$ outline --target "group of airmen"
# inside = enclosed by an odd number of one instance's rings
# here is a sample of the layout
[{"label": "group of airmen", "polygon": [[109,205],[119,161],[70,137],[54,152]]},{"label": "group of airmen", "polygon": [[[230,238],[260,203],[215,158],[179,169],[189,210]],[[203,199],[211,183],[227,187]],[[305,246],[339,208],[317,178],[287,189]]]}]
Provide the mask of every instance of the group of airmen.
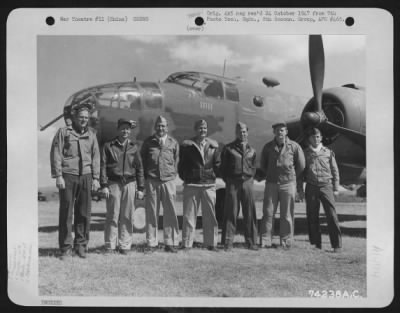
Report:
[{"label": "group of airmen", "polygon": [[[320,201],[322,203],[327,219],[330,242],[334,252],[340,252],[342,247],[340,227],[335,209],[335,197],[338,193],[339,175],[334,153],[321,143],[322,137],[320,130],[315,127],[307,132],[309,146],[303,151],[299,144],[289,139],[285,122],[278,122],[273,125],[274,139],[265,144],[261,154],[260,169],[256,169],[256,150],[248,144],[248,126],[241,122],[236,125],[236,139],[221,149],[216,141],[207,136],[207,120],[197,120],[194,125],[194,137],[185,140],[180,144],[168,134],[168,121],[164,116],[158,116],[155,122],[153,135],[145,139],[140,150],[137,144],[130,139],[131,130],[138,125],[135,121],[122,118],[117,121],[118,136],[104,144],[100,152],[95,132],[88,126],[90,112],[87,106],[83,105],[73,110],[72,124],[59,129],[53,140],[50,154],[52,178],[55,178],[60,197],[59,226],[59,246],[62,260],[75,254],[82,258],[86,258],[90,230],[91,210],[91,192],[100,190],[105,196],[107,209],[104,234],[105,253],[119,253],[125,255],[131,250],[135,199],[145,199],[146,239],[145,253],[159,250],[158,223],[160,204],[163,208],[163,239],[165,252],[175,253],[192,249],[195,235],[197,217],[200,207],[202,213],[203,247],[218,253],[218,225],[215,208],[216,200],[216,177],[222,178],[226,186],[221,242],[225,251],[232,251],[240,206],[243,214],[245,245],[250,250],[281,247],[286,250],[292,248],[294,237],[294,210],[296,193],[305,200],[310,243],[321,250],[321,232],[319,220]],[[258,231],[253,185],[255,180],[260,181],[266,179],[263,204],[263,217]],[[178,175],[183,182],[183,219],[181,244],[179,244],[179,226],[176,211],[176,184],[175,180]],[[280,210],[279,245],[273,242],[275,214],[279,204]],[[259,230],[261,234],[260,246],[257,241]],[[72,224],[76,236],[72,239]]]}]

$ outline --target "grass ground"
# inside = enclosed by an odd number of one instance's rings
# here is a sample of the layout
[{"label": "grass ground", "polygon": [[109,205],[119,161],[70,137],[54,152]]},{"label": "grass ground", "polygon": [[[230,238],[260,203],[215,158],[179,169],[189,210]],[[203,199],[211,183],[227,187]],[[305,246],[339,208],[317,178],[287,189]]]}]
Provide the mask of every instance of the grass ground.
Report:
[{"label": "grass ground", "polygon": [[[132,251],[128,256],[103,254],[103,237],[105,210],[105,201],[93,202],[92,225],[88,259],[81,259],[75,256],[64,262],[58,259],[57,239],[58,203],[55,198],[45,202],[39,202],[39,295],[73,296],[194,297],[308,297],[309,290],[337,290],[351,292],[355,290],[362,296],[366,296],[366,202],[338,202],[337,207],[343,235],[343,252],[339,254],[331,253],[324,219],[322,219],[323,241],[323,249],[319,250],[311,247],[308,242],[305,214],[305,207],[303,203],[296,204],[296,231],[294,247],[288,251],[277,249],[262,249],[256,252],[245,249],[243,236],[240,232],[235,238],[236,243],[232,252],[212,252],[202,248],[202,228],[196,229],[195,247],[188,253],[168,254],[161,249],[153,254],[144,254],[145,233],[135,233]],[[261,202],[257,201],[257,217],[261,218]],[[178,215],[182,213],[182,202],[178,201],[177,205]],[[162,233],[160,229],[160,242],[162,242]]]}]

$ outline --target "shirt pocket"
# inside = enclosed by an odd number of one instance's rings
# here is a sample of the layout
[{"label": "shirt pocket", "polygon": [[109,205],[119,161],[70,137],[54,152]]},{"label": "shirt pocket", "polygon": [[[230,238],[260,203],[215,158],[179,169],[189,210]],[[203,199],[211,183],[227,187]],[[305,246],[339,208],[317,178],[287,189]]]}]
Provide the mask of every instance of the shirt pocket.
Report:
[{"label": "shirt pocket", "polygon": [[330,168],[330,156],[325,155],[321,157],[320,158],[320,163],[321,169],[325,175],[329,175],[331,171]]},{"label": "shirt pocket", "polygon": [[293,168],[294,159],[294,155],[293,151],[290,150],[282,156],[282,164],[283,164],[285,169],[290,170],[294,169]]},{"label": "shirt pocket", "polygon": [[67,159],[75,157],[78,155],[78,141],[74,138],[70,136],[66,136],[64,139],[63,154],[64,159]]},{"label": "shirt pocket", "polygon": [[168,165],[174,165],[174,149],[171,147],[167,147],[162,150],[162,157]]},{"label": "shirt pocket", "polygon": [[82,156],[85,157],[91,156],[92,152],[91,145],[91,141],[88,139],[81,139],[79,142],[81,149]]}]

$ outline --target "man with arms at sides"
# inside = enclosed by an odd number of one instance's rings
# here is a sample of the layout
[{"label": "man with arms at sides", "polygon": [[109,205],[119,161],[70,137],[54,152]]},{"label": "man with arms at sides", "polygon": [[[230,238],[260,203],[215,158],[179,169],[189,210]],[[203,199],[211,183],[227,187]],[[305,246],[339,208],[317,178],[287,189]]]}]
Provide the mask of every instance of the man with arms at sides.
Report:
[{"label": "man with arms at sides", "polygon": [[231,251],[233,246],[234,237],[236,232],[237,219],[240,203],[242,206],[242,211],[243,215],[245,232],[244,231],[246,246],[251,250],[259,250],[256,244],[257,238],[257,226],[256,211],[253,190],[253,178],[255,174],[256,166],[256,151],[248,143],[248,128],[246,124],[238,122],[236,126],[236,140],[230,143],[224,147],[221,157],[221,175],[226,184],[226,193],[224,207],[224,217],[222,238],[222,242],[225,246],[225,251]]},{"label": "man with arms at sides", "polygon": [[339,193],[339,173],[338,168],[333,151],[322,145],[322,138],[321,131],[317,128],[313,128],[308,133],[308,138],[309,146],[305,149],[306,167],[303,174],[304,180],[299,180],[298,189],[301,198],[304,198],[303,185],[303,181],[306,182],[305,198],[309,237],[310,243],[321,250],[321,231],[319,221],[320,202],[322,202],[327,220],[330,242],[334,252],[341,252],[342,245],[341,232],[338,219],[335,208],[335,198]]},{"label": "man with arms at sides", "polygon": [[175,207],[176,193],[176,186],[174,181],[177,175],[177,170],[179,159],[179,145],[175,139],[168,135],[168,123],[165,117],[159,115],[154,124],[155,133],[144,141],[141,151],[142,160],[144,169],[146,198],[145,200],[146,220],[146,235],[148,252],[152,252],[156,250],[158,245],[158,219],[161,202],[163,207],[163,224],[165,251],[175,253],[177,252],[176,248],[178,244],[179,228]]},{"label": "man with arms at sides", "polygon": [[285,249],[289,249],[293,243],[294,229],[294,211],[297,177],[303,172],[305,165],[304,154],[299,144],[291,140],[287,136],[287,127],[285,122],[279,122],[272,125],[275,138],[264,146],[261,157],[260,164],[262,176],[266,178],[263,206],[263,215],[261,223],[261,233],[262,231],[261,245],[267,248],[272,248],[272,238],[274,231],[274,219],[278,205],[280,203],[280,244]]},{"label": "man with arms at sides", "polygon": [[219,172],[220,160],[220,155],[218,151],[218,142],[207,137],[207,122],[204,120],[199,120],[195,122],[194,129],[196,133],[195,137],[191,139],[183,141],[180,148],[180,155],[178,167],[179,176],[184,181],[183,198],[183,215],[182,238],[182,249],[187,251],[192,248],[194,239],[198,211],[200,204],[202,212],[203,242],[203,246],[212,251],[217,251],[218,233],[218,225],[215,213],[216,191],[216,177]]},{"label": "man with arms at sides", "polygon": [[[85,105],[79,105],[72,112],[72,124],[59,129],[53,140],[50,153],[52,178],[56,178],[56,185],[59,190],[60,203],[59,220],[59,247],[61,251],[61,255],[60,259],[64,260],[68,257],[72,256],[72,249],[73,245],[80,258],[86,258],[86,252],[89,239],[91,212],[91,191],[97,191],[100,187],[99,181],[100,169],[100,154],[95,131],[88,126],[89,114],[89,107]],[[75,237],[72,241],[72,215],[74,215],[74,223]]]},{"label": "man with arms at sides", "polygon": [[143,168],[141,159],[137,144],[129,139],[132,129],[136,127],[136,122],[122,118],[117,121],[118,136],[104,145],[101,156],[101,181],[102,191],[106,198],[107,213],[104,233],[106,253],[113,253],[118,249],[121,254],[126,255],[130,251],[132,243],[133,221],[133,215],[135,208],[134,201],[137,187],[137,195],[138,199],[143,199],[144,181]]}]

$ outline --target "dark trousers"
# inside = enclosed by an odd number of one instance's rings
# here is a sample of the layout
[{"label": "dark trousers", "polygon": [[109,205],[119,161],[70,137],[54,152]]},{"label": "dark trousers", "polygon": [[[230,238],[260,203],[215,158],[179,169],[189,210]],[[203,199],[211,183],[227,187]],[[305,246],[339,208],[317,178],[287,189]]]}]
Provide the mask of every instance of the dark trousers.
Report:
[{"label": "dark trousers", "polygon": [[[59,246],[61,251],[65,251],[72,248],[72,242],[76,247],[80,245],[86,246],[89,239],[91,208],[91,196],[92,178],[91,174],[79,176],[67,174],[62,174],[65,182],[65,189],[60,190],[59,232]],[[75,237],[73,242],[72,240],[72,217],[74,214],[74,225]]]},{"label": "dark trousers", "polygon": [[320,202],[322,202],[326,217],[328,226],[328,231],[332,248],[341,248],[342,244],[341,233],[338,219],[335,208],[335,203],[332,185],[316,186],[307,183],[305,193],[307,219],[308,223],[309,239],[311,244],[315,244],[317,247],[321,247],[321,231],[319,221]]},{"label": "dark trousers", "polygon": [[253,179],[247,180],[227,180],[226,185],[226,189],[224,209],[224,219],[222,235],[222,244],[232,244],[235,236],[237,223],[237,218],[239,211],[239,205],[242,204],[242,209],[244,224],[244,234],[246,243],[251,245],[256,244],[257,238],[257,222],[256,211],[253,192]]}]

